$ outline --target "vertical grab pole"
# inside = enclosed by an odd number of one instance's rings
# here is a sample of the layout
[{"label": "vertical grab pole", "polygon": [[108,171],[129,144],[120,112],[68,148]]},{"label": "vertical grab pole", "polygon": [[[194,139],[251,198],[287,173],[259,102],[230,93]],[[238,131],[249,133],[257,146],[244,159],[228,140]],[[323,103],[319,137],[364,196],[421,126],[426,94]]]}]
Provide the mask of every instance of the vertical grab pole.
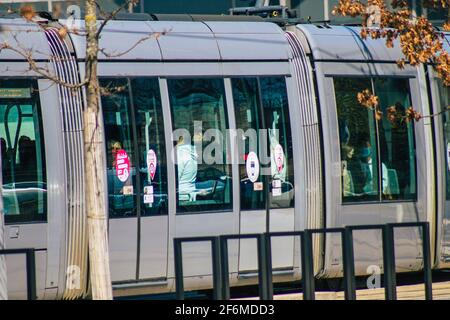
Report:
[{"label": "vertical grab pole", "polygon": [[422,227],[422,233],[423,255],[424,271],[425,293],[425,300],[433,300],[432,289],[432,278],[431,265],[430,242],[429,222],[424,222],[421,227]]},{"label": "vertical grab pole", "polygon": [[174,239],[174,256],[175,272],[176,292],[176,296],[177,300],[184,300],[184,289],[183,276],[182,255],[182,242],[178,239]]},{"label": "vertical grab pole", "polygon": [[344,280],[345,300],[356,300],[355,270],[354,263],[353,235],[352,231],[349,227],[345,227],[344,231],[342,233],[342,248],[344,275]]},{"label": "vertical grab pole", "polygon": [[385,292],[385,296],[386,300],[397,300],[396,289],[395,259],[394,234],[393,226],[388,224],[383,226],[382,230],[383,248],[384,279]]},{"label": "vertical grab pole", "polygon": [[220,236],[219,239],[220,245],[221,267],[222,295],[222,299],[227,300],[231,299],[230,298],[229,273],[228,249],[228,240],[225,236]]},{"label": "vertical grab pole", "polygon": [[27,299],[30,300],[34,300],[37,298],[36,291],[36,275],[35,266],[36,268],[35,261],[35,253],[34,249],[28,249],[26,252],[26,257],[27,279]]},{"label": "vertical grab pole", "polygon": [[312,232],[309,230],[305,230],[301,235],[301,245],[302,249],[301,256],[303,291],[303,300],[315,300],[315,292],[314,273],[314,269],[312,243]]},{"label": "vertical grab pole", "polygon": [[223,299],[222,294],[222,286],[221,276],[220,253],[220,246],[219,237],[215,237],[211,239],[212,260],[213,282],[213,299],[216,300],[221,300]]}]

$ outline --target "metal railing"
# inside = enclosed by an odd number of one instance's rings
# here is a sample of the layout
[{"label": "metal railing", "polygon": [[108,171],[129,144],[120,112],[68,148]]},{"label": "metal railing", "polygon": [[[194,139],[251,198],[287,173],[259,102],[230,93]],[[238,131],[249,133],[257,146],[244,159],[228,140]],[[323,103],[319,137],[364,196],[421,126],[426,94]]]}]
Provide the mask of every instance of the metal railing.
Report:
[{"label": "metal railing", "polygon": [[423,266],[425,290],[425,299],[432,300],[432,283],[429,222],[415,222],[411,223],[395,223],[380,225],[347,226],[342,228],[308,229],[303,231],[281,232],[275,232],[259,234],[240,234],[203,237],[187,237],[174,239],[174,254],[176,289],[176,299],[184,299],[184,292],[182,254],[182,244],[189,242],[211,242],[213,281],[213,300],[230,299],[228,251],[228,241],[242,239],[257,239],[258,265],[258,276],[259,296],[261,300],[273,300],[271,241],[272,237],[300,237],[301,247],[301,261],[303,300],[315,300],[315,285],[313,251],[313,243],[312,238],[313,234],[341,233],[344,288],[345,300],[356,300],[355,268],[353,238],[353,232],[363,230],[381,230],[382,234],[384,281],[385,296],[386,300],[397,300],[396,286],[394,228],[420,228],[422,236]]},{"label": "metal railing", "polygon": [[7,255],[26,254],[26,268],[27,290],[27,300],[33,300],[37,299],[36,288],[36,275],[35,252],[35,248],[22,248],[20,249],[6,249],[0,250],[0,255]]}]

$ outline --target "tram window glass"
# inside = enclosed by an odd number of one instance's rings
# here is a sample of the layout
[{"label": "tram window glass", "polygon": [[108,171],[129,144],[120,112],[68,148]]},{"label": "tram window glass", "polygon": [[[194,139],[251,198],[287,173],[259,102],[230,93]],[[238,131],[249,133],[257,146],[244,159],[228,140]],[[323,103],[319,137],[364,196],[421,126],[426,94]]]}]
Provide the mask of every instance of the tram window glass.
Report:
[{"label": "tram window glass", "polygon": [[294,179],[292,142],[289,111],[285,78],[281,77],[268,77],[266,78],[260,78],[260,86],[261,98],[264,112],[265,128],[267,127],[268,145],[270,152],[270,172],[272,185],[270,189],[270,207],[275,208],[294,207]]},{"label": "tram window glass", "polygon": [[136,121],[139,162],[140,168],[139,168],[141,188],[140,187],[141,215],[156,215],[167,214],[167,168],[165,144],[164,125],[158,80],[155,78],[137,78],[131,80],[131,84]]},{"label": "tram window glass", "polygon": [[[450,113],[445,111],[442,115],[443,128],[444,144],[444,150],[443,154],[445,155],[445,163],[446,171],[445,169],[446,189],[446,200],[450,200]],[[445,110],[450,104],[450,88],[443,85],[442,80],[436,79],[438,86],[439,95],[440,101],[440,110]]]},{"label": "tram window glass", "polygon": [[[385,200],[406,200],[415,199],[416,193],[415,146],[413,124],[402,119],[391,122],[383,115],[382,120],[378,121],[380,154],[381,164],[382,198]],[[379,99],[379,107],[385,116],[389,107],[394,106],[398,112],[404,113],[411,104],[409,93],[409,80],[397,78],[377,78],[373,80],[375,92]]]},{"label": "tram window glass", "polygon": [[363,107],[356,99],[357,93],[372,87],[370,79],[364,78],[334,78],[334,86],[337,110],[341,155],[341,170],[342,196],[343,202],[374,201],[379,200],[378,175],[378,158],[376,138],[376,125],[373,111]]},{"label": "tram window glass", "polygon": [[134,162],[135,156],[133,151],[130,95],[128,81],[127,79],[100,79],[100,85],[106,89],[106,94],[103,94],[101,98],[105,130],[107,161],[107,171],[109,214],[111,218],[136,215],[135,195],[136,183],[136,171]]},{"label": "tram window glass", "polygon": [[37,84],[37,81],[21,80],[11,80],[0,80],[0,134],[2,165],[4,211],[6,223],[15,223],[37,221],[47,221],[47,198],[45,152],[42,125],[42,121]]},{"label": "tram window glass", "polygon": [[232,209],[231,170],[229,158],[230,152],[227,141],[227,132],[228,126],[223,79],[168,79],[168,85],[173,127],[174,150],[176,163],[177,209],[178,213],[191,212],[198,213],[215,210],[228,210]]},{"label": "tram window glass", "polygon": [[[260,104],[258,81],[257,78],[240,78],[238,79],[232,79],[232,86],[235,114],[237,133],[239,164],[240,192],[240,202],[241,210],[253,210],[265,208],[265,191],[261,188],[257,188],[250,180],[246,171],[246,162],[248,154],[252,151],[259,156],[259,147],[260,139],[259,130],[261,127]],[[263,184],[263,176],[260,174],[255,182],[257,186]]]}]

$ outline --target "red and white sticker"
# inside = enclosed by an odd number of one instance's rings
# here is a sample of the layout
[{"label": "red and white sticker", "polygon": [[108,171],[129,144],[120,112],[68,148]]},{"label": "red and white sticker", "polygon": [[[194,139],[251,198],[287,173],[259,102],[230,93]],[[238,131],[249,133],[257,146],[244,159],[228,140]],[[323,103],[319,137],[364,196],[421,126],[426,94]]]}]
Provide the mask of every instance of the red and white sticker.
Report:
[{"label": "red and white sticker", "polygon": [[284,163],[284,154],[282,146],[279,144],[277,144],[274,150],[275,162],[278,173],[281,173],[282,169],[283,171]]},{"label": "red and white sticker", "polygon": [[146,157],[148,172],[151,179],[152,180],[153,180],[155,176],[157,167],[157,158],[156,154],[153,149],[150,149],[147,153],[147,159]]},{"label": "red and white sticker", "polygon": [[116,172],[118,179],[122,182],[124,182],[129,178],[130,174],[130,163],[129,158],[125,150],[122,149],[117,152],[116,157]]}]

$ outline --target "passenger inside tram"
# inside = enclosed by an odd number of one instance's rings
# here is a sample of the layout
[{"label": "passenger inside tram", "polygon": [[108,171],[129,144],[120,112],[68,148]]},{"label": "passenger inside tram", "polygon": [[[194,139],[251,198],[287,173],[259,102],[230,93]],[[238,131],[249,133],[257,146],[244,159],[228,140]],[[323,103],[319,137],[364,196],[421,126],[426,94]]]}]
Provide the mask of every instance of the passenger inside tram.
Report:
[{"label": "passenger inside tram", "polygon": [[[364,193],[368,194],[377,193],[376,187],[374,184],[374,173],[372,159],[372,149],[370,144],[367,140],[364,145],[361,147],[359,156],[360,156],[361,169],[365,179],[365,183],[363,189]],[[388,172],[386,165],[382,162],[382,188],[383,193],[387,193],[388,185],[388,176],[387,172]]]},{"label": "passenger inside tram", "polygon": [[197,161],[198,157],[195,146],[185,142],[185,137],[181,135],[178,139],[176,146],[176,150],[178,170],[178,187],[179,197],[180,201],[192,201],[195,197],[196,187],[195,183],[196,183],[198,167]]},{"label": "passenger inside tram", "polygon": [[353,159],[354,153],[354,147],[347,145],[343,145],[341,149],[341,154],[343,155],[342,164],[342,180],[343,192],[344,196],[349,196],[354,195],[355,190],[353,182],[352,171],[354,172],[355,162],[354,157]]}]

